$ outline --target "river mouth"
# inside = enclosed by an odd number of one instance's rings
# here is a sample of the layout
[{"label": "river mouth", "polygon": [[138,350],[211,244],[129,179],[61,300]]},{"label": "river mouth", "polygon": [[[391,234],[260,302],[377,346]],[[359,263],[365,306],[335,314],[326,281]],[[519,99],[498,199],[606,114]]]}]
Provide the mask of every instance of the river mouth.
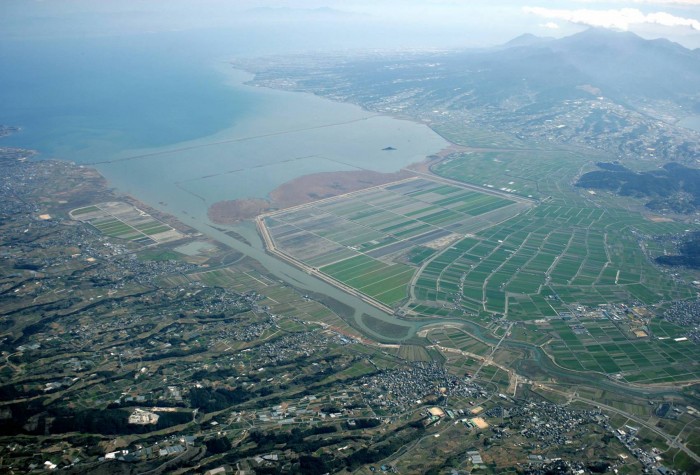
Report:
[{"label": "river mouth", "polygon": [[[96,168],[114,188],[174,217],[193,228],[257,260],[273,274],[299,288],[328,296],[356,310],[358,323],[364,313],[380,318],[394,318],[266,254],[250,222],[230,227],[212,223],[207,214],[213,203],[242,199],[266,199],[273,190],[300,178],[321,173],[392,174],[445,148],[449,143],[425,125],[373,113],[354,105],[335,102],[305,93],[283,91],[248,85],[253,76],[201,51],[189,56],[172,52],[173,40],[185,41],[186,33],[123,39],[106,38],[90,43],[73,40],[41,41],[17,44],[4,53],[15,67],[0,79],[5,106],[0,123],[20,125],[21,131],[3,139],[3,145],[36,149],[40,154],[36,159],[63,159]],[[231,230],[246,237],[239,241],[224,232]],[[26,81],[25,75],[37,70],[36,81]],[[378,335],[366,328],[368,335],[384,340],[391,335]]]},{"label": "river mouth", "polygon": [[[319,175],[335,177],[359,176],[358,186],[370,185],[378,177],[388,180],[406,166],[422,162],[450,145],[425,125],[374,114],[352,105],[337,103],[308,94],[272,90],[245,85],[250,75],[233,70],[227,82],[241,94],[250,94],[247,103],[262,103],[258,114],[214,135],[195,140],[159,148],[126,150],[93,165],[116,187],[163,211],[175,216],[186,224],[234,249],[259,261],[270,273],[302,290],[324,295],[354,309],[353,324],[369,336],[382,341],[395,341],[410,338],[418,326],[402,321],[268,254],[252,222],[248,221],[231,222],[210,220],[209,210],[216,202],[242,200],[255,204],[270,197],[272,190],[306,185],[305,179]],[[402,327],[396,335],[379,333],[364,325],[363,314]],[[231,237],[227,230],[234,231],[242,240]],[[277,103],[279,108],[267,108],[270,103]]]},{"label": "river mouth", "polygon": [[[359,172],[394,173],[410,164],[419,162],[445,148],[448,143],[424,125],[374,114],[351,105],[336,103],[310,95],[252,87],[245,84],[251,76],[221,64],[229,87],[244,98],[245,114],[237,116],[232,110],[231,126],[206,136],[155,147],[138,148],[118,140],[106,148],[100,148],[106,140],[95,141],[96,148],[83,150],[73,156],[74,146],[65,146],[62,158],[93,165],[117,188],[169,214],[218,241],[257,260],[273,275],[295,287],[328,297],[351,309],[345,317],[370,338],[385,342],[402,343],[412,338],[425,322],[408,322],[383,312],[361,300],[267,254],[253,224],[248,221],[227,227],[243,236],[243,240],[235,239],[213,225],[207,215],[209,207],[218,201],[245,198],[265,198],[274,189],[297,178],[317,173]],[[536,351],[533,359],[549,373],[564,376],[542,351],[514,341],[513,348]],[[494,340],[487,330],[469,323],[465,328],[489,342]],[[78,141],[89,145],[94,130],[85,130]],[[568,373],[576,381],[585,381],[587,376]],[[41,148],[41,140],[34,145],[26,142],[17,145]],[[95,97],[96,105],[100,105],[101,97]],[[98,136],[110,138],[108,131]],[[78,139],[73,134],[65,140]]]},{"label": "river mouth", "polygon": [[411,164],[419,162],[447,147],[448,143],[425,125],[368,112],[354,105],[338,103],[308,94],[274,90],[246,85],[251,75],[228,69],[227,83],[248,105],[248,113],[230,127],[215,134],[193,140],[155,148],[123,150],[104,159],[86,163],[94,166],[116,187],[179,218],[190,217],[211,225],[207,215],[210,207],[217,202],[245,199],[266,199],[273,190],[298,178],[314,174],[343,172],[394,173]]}]

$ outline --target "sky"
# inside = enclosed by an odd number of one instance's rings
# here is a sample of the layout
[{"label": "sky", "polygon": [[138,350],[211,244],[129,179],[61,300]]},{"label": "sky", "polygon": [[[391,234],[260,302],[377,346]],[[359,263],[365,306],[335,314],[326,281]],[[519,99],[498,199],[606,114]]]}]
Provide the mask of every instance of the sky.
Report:
[{"label": "sky", "polygon": [[560,37],[572,34],[591,26],[631,31],[647,38],[666,38],[690,48],[700,48],[700,0],[570,0],[566,1],[534,0],[514,1],[482,0],[90,0],[0,0],[0,39],[79,38],[159,33],[173,31],[218,31],[217,42],[230,42],[231,53],[253,55],[277,53],[364,49],[431,49],[483,47],[501,44],[523,33]]}]

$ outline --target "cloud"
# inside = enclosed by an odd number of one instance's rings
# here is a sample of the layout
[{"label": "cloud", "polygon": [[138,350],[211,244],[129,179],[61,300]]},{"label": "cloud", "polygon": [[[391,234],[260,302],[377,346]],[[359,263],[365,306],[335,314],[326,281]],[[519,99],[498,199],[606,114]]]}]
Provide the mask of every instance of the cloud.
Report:
[{"label": "cloud", "polygon": [[558,29],[560,28],[558,24],[554,22],[549,22],[539,25],[544,28],[551,29]]},{"label": "cloud", "polygon": [[627,3],[625,4],[633,3],[638,4],[661,5],[689,6],[700,6],[700,0],[574,0],[580,3]]},{"label": "cloud", "polygon": [[624,30],[628,30],[631,25],[650,24],[660,25],[668,27],[688,27],[694,30],[700,31],[700,21],[690,18],[679,17],[665,12],[660,12],[645,14],[637,9],[630,8],[603,10],[579,9],[574,10],[560,9],[551,9],[539,7],[524,7],[522,11],[547,19],[568,21],[572,23],[591,26]]}]

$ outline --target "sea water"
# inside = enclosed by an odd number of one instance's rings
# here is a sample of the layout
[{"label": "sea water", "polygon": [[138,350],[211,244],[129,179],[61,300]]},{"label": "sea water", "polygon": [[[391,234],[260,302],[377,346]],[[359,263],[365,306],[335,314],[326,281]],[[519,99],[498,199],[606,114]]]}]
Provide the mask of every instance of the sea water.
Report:
[{"label": "sea water", "polygon": [[96,167],[115,187],[187,221],[206,221],[207,208],[217,201],[244,198],[262,198],[279,185],[303,175],[321,172],[356,170],[394,172],[443,148],[447,143],[424,125],[372,113],[353,105],[337,103],[309,94],[274,90],[246,85],[253,75],[232,69],[224,58],[229,48],[235,56],[236,45],[217,44],[209,49],[185,32],[90,39],[38,40],[3,44],[0,54],[3,67],[0,73],[0,124],[21,126],[22,132],[0,139],[0,146],[19,146],[38,150],[41,158],[59,158]]},{"label": "sea water", "polygon": [[185,38],[181,33],[83,39],[41,39],[18,41],[4,40],[0,50],[0,124],[21,126],[23,132],[1,140],[3,146],[21,146],[37,149],[44,158],[60,158],[81,163],[106,159],[127,148],[156,147],[209,135],[227,127],[246,116],[252,108],[249,98],[228,87],[222,79],[220,71],[210,67],[211,60],[184,47]]},{"label": "sea water", "polygon": [[700,116],[691,116],[681,119],[677,124],[677,125],[696,131],[700,131]]},{"label": "sea water", "polygon": [[0,42],[0,124],[22,126],[22,132],[0,139],[0,146],[26,147],[40,152],[39,158],[57,158],[95,166],[116,188],[180,218],[183,222],[258,260],[273,274],[301,288],[323,293],[355,309],[356,324],[363,326],[361,317],[364,313],[396,323],[395,318],[263,252],[261,241],[247,222],[236,229],[245,234],[252,245],[236,240],[210,225],[206,213],[209,206],[219,200],[264,196],[280,184],[309,173],[364,169],[390,173],[418,161],[448,145],[425,125],[374,114],[352,105],[333,102],[312,95],[248,86],[251,74],[232,70],[224,59],[243,52],[235,42],[221,41],[205,31],[206,41],[186,33],[82,39],[5,41]]}]

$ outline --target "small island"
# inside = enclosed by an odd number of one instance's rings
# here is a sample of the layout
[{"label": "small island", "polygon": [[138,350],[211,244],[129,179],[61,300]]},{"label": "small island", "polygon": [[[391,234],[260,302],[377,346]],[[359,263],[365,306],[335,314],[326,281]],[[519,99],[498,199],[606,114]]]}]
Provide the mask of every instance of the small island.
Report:
[{"label": "small island", "polygon": [[16,133],[20,131],[20,128],[15,126],[10,126],[2,124],[0,124],[0,137],[2,137],[10,135]]}]

